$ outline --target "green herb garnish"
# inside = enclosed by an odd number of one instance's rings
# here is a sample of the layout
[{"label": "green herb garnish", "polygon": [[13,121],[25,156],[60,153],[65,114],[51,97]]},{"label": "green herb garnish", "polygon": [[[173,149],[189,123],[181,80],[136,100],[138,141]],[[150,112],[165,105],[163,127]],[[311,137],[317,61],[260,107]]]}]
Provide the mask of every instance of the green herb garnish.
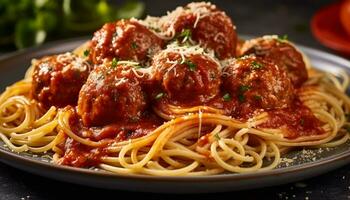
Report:
[{"label": "green herb garnish", "polygon": [[239,94],[238,97],[239,102],[242,103],[245,101],[245,96],[243,94]]},{"label": "green herb garnish", "polygon": [[258,101],[262,99],[263,98],[259,95],[254,95],[253,98]]},{"label": "green herb garnish", "polygon": [[156,100],[160,99],[164,96],[166,95],[162,92],[160,93],[158,93],[155,97]]},{"label": "green herb garnish", "polygon": [[227,93],[223,96],[223,100],[226,101],[230,101],[232,99],[230,94],[228,93]]},{"label": "green herb garnish", "polygon": [[260,62],[253,61],[251,64],[251,69],[255,70],[259,69],[263,67],[263,64],[259,63]]},{"label": "green herb garnish", "polygon": [[185,29],[180,33],[179,37],[187,38],[191,38],[192,37],[192,33],[191,29]]},{"label": "green herb garnish", "polygon": [[89,50],[85,50],[83,53],[85,57],[89,56],[90,51]]},{"label": "green herb garnish", "polygon": [[196,69],[196,64],[195,64],[189,60],[185,61],[184,63],[189,67],[190,71],[195,71]]},{"label": "green herb garnish", "polygon": [[305,120],[303,119],[300,120],[300,125],[303,126],[304,126],[305,122]]},{"label": "green herb garnish", "polygon": [[117,58],[113,58],[112,60],[111,67],[114,68],[118,65],[118,59]]},{"label": "green herb garnish", "polygon": [[132,42],[131,45],[132,49],[137,49],[138,47],[138,46],[136,42]]},{"label": "green herb garnish", "polygon": [[286,35],[280,36],[278,36],[277,41],[282,43],[287,41],[288,39],[288,35],[284,34]]},{"label": "green herb garnish", "polygon": [[249,90],[251,87],[247,85],[241,85],[239,86],[239,90],[242,94],[243,93]]}]

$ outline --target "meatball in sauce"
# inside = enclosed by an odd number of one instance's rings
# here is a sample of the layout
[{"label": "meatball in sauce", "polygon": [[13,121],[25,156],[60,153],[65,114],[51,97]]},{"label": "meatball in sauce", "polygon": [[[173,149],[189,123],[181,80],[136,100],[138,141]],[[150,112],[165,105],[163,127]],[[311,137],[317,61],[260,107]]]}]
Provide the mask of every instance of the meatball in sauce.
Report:
[{"label": "meatball in sauce", "polygon": [[131,121],[136,120],[140,117],[146,106],[146,100],[138,79],[130,66],[125,66],[121,65],[113,66],[110,61],[96,67],[90,74],[86,82],[80,91],[77,110],[78,114],[80,115],[85,126],[100,126],[119,121]]},{"label": "meatball in sauce", "polygon": [[161,29],[174,37],[178,37],[182,40],[186,37],[198,43],[205,48],[209,48],[215,51],[216,56],[220,59],[225,59],[233,57],[236,55],[237,34],[235,29],[236,29],[231,19],[222,11],[216,8],[216,6],[209,3],[200,2],[202,3],[191,3],[184,7],[185,8],[180,7],[161,19]]},{"label": "meatball in sauce", "polygon": [[290,79],[285,71],[277,66],[274,62],[251,55],[252,56],[246,56],[232,60],[223,68],[223,87],[232,97],[238,104],[234,114],[240,116],[246,116],[253,113],[255,111],[261,109],[268,110],[285,108],[289,106],[294,99],[294,88]]},{"label": "meatball in sauce", "polygon": [[246,41],[241,48],[240,55],[246,55],[253,54],[259,57],[267,58],[273,61],[280,67],[287,71],[288,75],[292,82],[295,87],[298,88],[308,79],[308,76],[305,64],[302,56],[300,52],[292,45],[285,39],[279,38],[276,36],[265,36],[263,37]]},{"label": "meatball in sauce", "polygon": [[91,41],[90,47],[91,51],[90,57],[94,63],[102,64],[104,59],[111,60],[116,57],[120,60],[130,60],[142,63],[145,63],[150,60],[154,54],[161,50],[164,45],[164,41],[144,26],[140,24],[137,20],[121,20],[119,21],[105,24],[101,29],[95,32],[94,36]]},{"label": "meatball in sauce", "polygon": [[86,80],[92,67],[86,60],[75,55],[71,53],[67,53],[58,55],[48,56],[35,61],[34,65],[34,69],[32,77],[32,82],[31,97],[39,101],[44,108],[48,108],[51,106],[64,107],[68,105],[76,105],[77,103],[79,91]]},{"label": "meatball in sauce", "polygon": [[209,101],[219,93],[221,80],[220,79],[220,66],[214,59],[204,54],[198,53],[186,53],[179,51],[165,50],[154,57],[152,65],[154,71],[153,74],[155,80],[159,82],[169,98],[174,104],[181,105],[199,105]]}]

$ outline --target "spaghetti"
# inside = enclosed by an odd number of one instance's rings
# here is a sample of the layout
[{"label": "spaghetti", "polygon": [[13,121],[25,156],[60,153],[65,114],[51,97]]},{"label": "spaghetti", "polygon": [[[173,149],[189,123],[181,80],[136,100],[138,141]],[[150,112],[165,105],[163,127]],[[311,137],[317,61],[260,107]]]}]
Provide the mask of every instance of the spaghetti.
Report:
[{"label": "spaghetti", "polygon": [[[58,101],[53,101],[56,97],[52,96],[43,101],[40,95],[34,99],[33,90],[34,81],[43,74],[38,73],[38,61],[34,61],[26,74],[24,79],[6,88],[0,97],[0,138],[13,152],[23,152],[28,151],[40,154],[53,153],[53,163],[82,167],[95,167],[119,174],[144,174],[158,176],[198,176],[218,174],[228,172],[241,173],[271,170],[277,167],[281,160],[283,153],[296,147],[317,148],[338,146],[348,141],[349,135],[346,129],[350,125],[346,116],[350,111],[350,100],[346,93],[349,81],[346,71],[336,75],[316,71],[308,66],[308,79],[299,87],[294,85],[293,72],[287,76],[281,70],[281,75],[293,89],[293,99],[291,103],[281,104],[276,103],[274,108],[264,107],[264,100],[274,95],[279,98],[278,94],[272,92],[279,88],[261,88],[264,82],[260,80],[259,87],[252,84],[240,85],[237,90],[221,89],[231,77],[230,73],[223,75],[228,66],[235,66],[234,76],[240,73],[238,69],[245,70],[244,66],[248,63],[250,73],[256,75],[273,72],[276,67],[283,67],[250,55],[230,60],[218,60],[215,56],[215,48],[202,50],[203,44],[199,42],[195,47],[199,52],[191,52],[190,48],[182,47],[171,51],[172,45],[156,55],[150,67],[138,68],[141,57],[132,61],[117,61],[111,59],[103,62],[103,67],[95,66],[79,92],[78,105],[53,105]],[[223,78],[219,81],[202,79],[205,86],[191,90],[186,97],[174,96],[173,91],[178,92],[174,81],[167,85],[173,75],[179,79],[182,73],[191,73],[206,74],[218,73]],[[115,88],[128,91],[124,95],[133,94],[133,98],[123,97],[124,104],[104,104],[109,112],[114,112],[108,108],[117,108],[117,114],[104,113],[103,108],[96,110],[96,102],[105,103],[105,98],[111,98],[115,101],[123,101],[105,89],[108,81],[108,76],[112,76]],[[222,12],[211,6],[205,10],[205,16],[194,13],[194,29],[199,27],[199,23],[213,12]],[[140,89],[150,93],[152,101],[145,100],[136,92]],[[88,43],[74,51],[82,57],[85,49],[94,50]],[[187,97],[191,93],[202,98],[189,102]],[[128,118],[134,112],[133,121],[126,121],[122,112],[126,112]],[[152,92],[148,91],[149,79],[156,82],[157,86],[151,84]],[[166,36],[176,38],[176,27]],[[69,76],[70,80],[82,76],[85,71],[80,69],[79,76]],[[179,7],[172,16],[181,17],[181,11]],[[44,71],[49,74],[62,68],[55,68]],[[92,91],[96,86],[99,94],[95,97]],[[135,112],[135,107],[148,115],[141,115],[139,111]],[[81,65],[85,64],[77,59],[72,59]],[[289,117],[291,122],[280,122]],[[186,94],[188,88],[184,87],[182,92]],[[61,65],[66,66],[63,61],[57,61]],[[97,98],[109,94],[102,100]],[[104,124],[101,117],[109,122]],[[88,101],[91,96],[94,97],[92,102]],[[175,21],[170,27],[177,26]],[[206,65],[201,65],[204,58]],[[264,97],[266,91],[271,93]],[[160,62],[154,62],[157,57]],[[146,78],[145,84],[140,84]],[[162,92],[157,92],[160,86]],[[138,56],[134,51],[133,57]],[[159,72],[156,65],[160,65]]]}]

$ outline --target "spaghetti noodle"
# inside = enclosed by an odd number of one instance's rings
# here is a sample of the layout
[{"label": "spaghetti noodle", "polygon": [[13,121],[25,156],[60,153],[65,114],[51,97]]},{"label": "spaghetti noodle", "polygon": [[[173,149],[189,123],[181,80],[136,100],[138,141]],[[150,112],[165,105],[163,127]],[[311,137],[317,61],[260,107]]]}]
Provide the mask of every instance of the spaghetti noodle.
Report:
[{"label": "spaghetti noodle", "polygon": [[[0,97],[0,137],[11,151],[18,152],[28,151],[44,155],[49,151],[54,153],[52,161],[58,164],[64,164],[78,167],[91,166],[119,174],[128,174],[132,173],[159,176],[198,176],[218,174],[228,172],[241,173],[271,170],[277,167],[284,152],[296,147],[317,148],[338,146],[348,141],[349,135],[346,129],[350,125],[346,116],[350,111],[350,100],[346,93],[349,81],[346,71],[336,75],[316,71],[308,66],[308,79],[299,88],[295,86],[295,100],[290,106],[296,105],[299,114],[290,114],[290,107],[268,108],[254,108],[254,112],[249,111],[247,115],[236,114],[232,111],[248,102],[249,95],[255,85],[241,86],[237,96],[237,103],[229,104],[236,96],[226,94],[207,101],[199,98],[202,103],[179,103],[182,99],[178,97],[173,102],[172,91],[168,90],[156,94],[149,109],[140,104],[149,114],[146,118],[155,117],[157,122],[142,121],[130,122],[123,121],[118,114],[113,116],[116,124],[109,126],[110,123],[94,125],[96,117],[82,118],[80,114],[86,107],[80,105],[86,101],[79,99],[78,111],[73,105],[61,106],[43,106],[40,100],[33,98],[33,75],[36,69],[37,61],[28,70],[24,79],[6,88]],[[131,81],[132,88],[139,83],[136,79],[152,78],[155,72],[154,66],[138,69],[136,61],[123,61],[114,66],[113,61],[107,67],[115,68],[113,79],[118,80],[118,87]],[[196,70],[201,72],[201,63],[192,57],[196,54],[183,47],[187,52],[167,50],[156,55],[168,56],[166,60],[171,68],[167,68],[161,78],[182,73],[183,68],[179,67],[185,65],[189,72]],[[256,59],[252,73],[258,73],[262,65],[259,59],[250,56],[233,60],[236,66],[247,59]],[[205,65],[207,70],[210,64],[219,66],[220,71],[225,70],[224,64],[231,61],[210,58]],[[87,84],[100,79],[97,72],[93,71],[80,92],[79,98]],[[278,122],[285,116],[295,118],[292,125]],[[200,52],[199,60],[215,54],[206,50]],[[207,15],[194,20],[196,29],[198,22],[211,14],[206,8]],[[75,52],[82,56],[82,52],[91,46],[84,44],[83,50],[78,48]],[[257,102],[266,96],[258,96],[254,92],[253,96]],[[176,28],[168,36],[176,37]],[[118,112],[128,109],[133,110],[124,105]],[[268,63],[263,65],[263,70],[269,70]],[[181,16],[181,12],[177,10],[176,17]],[[139,73],[146,76],[131,76]],[[99,90],[103,94],[103,84]],[[95,70],[104,70],[95,66]],[[118,65],[126,65],[125,69]],[[177,23],[171,23],[173,28]],[[182,56],[175,56],[178,52]],[[140,85],[142,90],[146,86]],[[213,67],[213,73],[217,69]],[[98,101],[97,96],[94,101]]]}]

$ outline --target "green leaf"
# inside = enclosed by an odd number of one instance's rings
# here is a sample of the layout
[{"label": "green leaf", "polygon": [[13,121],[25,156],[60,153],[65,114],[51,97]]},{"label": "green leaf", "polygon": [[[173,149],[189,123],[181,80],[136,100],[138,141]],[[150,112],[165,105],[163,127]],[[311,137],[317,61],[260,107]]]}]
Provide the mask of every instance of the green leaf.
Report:
[{"label": "green leaf", "polygon": [[58,16],[51,12],[45,11],[40,11],[42,12],[38,12],[36,16],[36,21],[38,28],[47,31],[52,31],[57,27],[58,21]]},{"label": "green leaf", "polygon": [[119,61],[117,58],[113,58],[112,60],[111,67],[114,68],[118,65],[118,61]]},{"label": "green leaf", "polygon": [[245,102],[245,96],[243,94],[239,94],[238,97],[239,102],[241,103]]},{"label": "green leaf", "polygon": [[251,69],[255,70],[259,69],[263,67],[263,64],[259,63],[260,62],[253,61],[251,65]]},{"label": "green leaf", "polygon": [[195,71],[196,69],[196,64],[189,60],[187,60],[183,63],[185,64],[189,67],[190,71]]},{"label": "green leaf", "polygon": [[258,101],[262,100],[262,97],[259,95],[254,95],[253,98]]},{"label": "green leaf", "polygon": [[227,93],[223,96],[223,100],[226,101],[230,101],[232,99],[230,94],[228,93]]},{"label": "green leaf", "polygon": [[240,93],[243,93],[247,91],[251,88],[249,85],[240,85],[239,88]]},{"label": "green leaf", "polygon": [[136,42],[132,42],[131,45],[132,49],[134,49],[134,50],[138,48],[138,46]]},{"label": "green leaf", "polygon": [[278,36],[277,41],[282,43],[287,41],[288,40],[288,36],[289,35],[285,34],[281,36]]},{"label": "green leaf", "polygon": [[20,49],[28,47],[35,45],[41,44],[45,41],[46,37],[46,31],[43,30],[38,27],[36,21],[33,19],[22,19],[16,24],[15,31],[15,41],[16,47]]},{"label": "green leaf", "polygon": [[155,97],[156,100],[160,99],[166,95],[162,92],[160,93],[158,93]]},{"label": "green leaf", "polygon": [[85,57],[89,56],[90,51],[89,50],[85,50],[83,53]]},{"label": "green leaf", "polygon": [[119,19],[126,19],[131,18],[133,17],[138,18],[142,16],[144,12],[145,6],[143,2],[136,1],[134,0],[130,0],[125,3],[120,7],[117,9],[116,16]]}]

